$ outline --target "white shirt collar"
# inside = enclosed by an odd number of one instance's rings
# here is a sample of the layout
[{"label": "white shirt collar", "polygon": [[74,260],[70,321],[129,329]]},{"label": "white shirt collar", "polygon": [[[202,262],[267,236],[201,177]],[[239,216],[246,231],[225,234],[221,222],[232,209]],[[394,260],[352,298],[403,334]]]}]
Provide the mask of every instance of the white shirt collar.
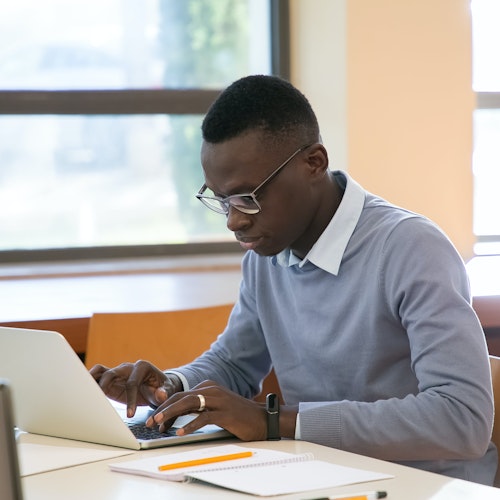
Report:
[{"label": "white shirt collar", "polygon": [[294,265],[304,266],[308,261],[320,268],[332,274],[337,275],[339,270],[343,254],[359,220],[365,201],[365,190],[344,171],[334,171],[333,174],[338,182],[345,190],[342,200],[336,212],[323,232],[302,261],[287,248],[276,255],[276,262],[281,266],[286,267]]}]

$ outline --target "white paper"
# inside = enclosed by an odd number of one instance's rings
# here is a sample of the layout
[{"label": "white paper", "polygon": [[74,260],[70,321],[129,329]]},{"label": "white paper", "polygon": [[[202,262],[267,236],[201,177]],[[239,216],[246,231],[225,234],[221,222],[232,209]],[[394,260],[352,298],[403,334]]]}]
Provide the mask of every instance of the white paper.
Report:
[{"label": "white paper", "polygon": [[223,471],[197,472],[190,474],[192,478],[230,489],[260,496],[267,496],[296,493],[312,490],[331,488],[370,481],[392,478],[394,476],[334,464],[317,460],[297,462],[250,468],[234,469]]},{"label": "white paper", "polygon": [[85,447],[55,446],[42,444],[26,443],[18,443],[18,451],[21,476],[26,476],[58,469],[114,458],[133,453],[133,451],[124,449],[111,449]]}]

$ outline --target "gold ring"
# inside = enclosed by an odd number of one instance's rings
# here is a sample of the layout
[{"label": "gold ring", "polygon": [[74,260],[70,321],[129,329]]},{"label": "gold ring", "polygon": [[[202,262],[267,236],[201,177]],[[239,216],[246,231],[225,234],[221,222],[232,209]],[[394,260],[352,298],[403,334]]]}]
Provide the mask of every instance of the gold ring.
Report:
[{"label": "gold ring", "polygon": [[196,411],[200,412],[204,411],[206,406],[206,401],[204,396],[200,394],[197,395],[197,396],[199,399],[200,404],[198,410]]}]

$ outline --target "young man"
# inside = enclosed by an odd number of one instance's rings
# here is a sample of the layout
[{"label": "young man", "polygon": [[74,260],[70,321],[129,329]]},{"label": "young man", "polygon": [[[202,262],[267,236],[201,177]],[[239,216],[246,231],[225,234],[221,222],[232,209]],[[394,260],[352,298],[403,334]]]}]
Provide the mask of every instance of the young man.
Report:
[{"label": "young man", "polygon": [[461,258],[445,235],[429,219],[395,206],[366,191],[344,172],[329,170],[327,152],[321,141],[317,119],[306,98],[290,84],[276,77],[252,76],[236,81],[221,94],[204,118],[201,157],[206,182],[196,196],[208,207],[227,217],[227,226],[247,251],[243,259],[240,295],[224,332],[207,352],[186,366],[164,372],[147,362],[127,363],[111,369],[99,365],[90,370],[108,396],[127,403],[131,415],[138,404],[159,407],[149,424],[166,428],[177,415],[198,410],[200,415],[183,429],[186,434],[208,423],[218,424],[244,440],[264,440],[277,430],[269,430],[266,409],[249,398],[259,392],[261,382],[273,366],[285,401],[279,415],[279,433],[281,437],[300,439],[486,484],[493,482],[497,464],[496,450],[490,442],[493,408],[489,363],[483,332],[470,303],[468,280]]}]

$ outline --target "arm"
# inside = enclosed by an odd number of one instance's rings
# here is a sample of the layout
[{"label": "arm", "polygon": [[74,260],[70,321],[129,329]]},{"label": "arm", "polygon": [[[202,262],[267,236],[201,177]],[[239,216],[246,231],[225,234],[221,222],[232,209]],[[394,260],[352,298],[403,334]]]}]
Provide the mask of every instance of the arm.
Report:
[{"label": "arm", "polygon": [[[206,380],[210,380],[246,398],[251,399],[260,392],[263,379],[267,376],[271,369],[271,361],[259,316],[257,312],[253,295],[249,292],[247,282],[247,273],[244,272],[244,278],[240,288],[239,297],[231,313],[225,330],[212,345],[210,349],[188,364],[168,372],[177,374],[183,379],[185,391]],[[248,259],[244,258],[244,266]]]},{"label": "arm", "polygon": [[[303,439],[388,460],[432,460],[477,458],[484,454],[490,439],[493,411],[489,365],[483,332],[470,303],[467,277],[461,259],[446,238],[430,224],[412,219],[400,224],[386,240],[379,263],[370,262],[369,269],[378,271],[380,309],[386,309],[382,321],[367,311],[364,322],[379,321],[378,343],[372,349],[387,349],[389,353],[395,343],[404,341],[403,335],[407,336],[408,354],[400,350],[397,357],[390,359],[391,366],[378,367],[371,373],[374,395],[376,388],[386,390],[385,396],[374,400],[354,398],[336,401],[300,403],[301,435]],[[415,380],[414,389],[400,393],[401,389],[410,377]],[[391,371],[402,374],[400,380],[389,380]],[[365,357],[358,370],[362,372],[370,361]],[[401,325],[401,334],[390,322]]]}]

